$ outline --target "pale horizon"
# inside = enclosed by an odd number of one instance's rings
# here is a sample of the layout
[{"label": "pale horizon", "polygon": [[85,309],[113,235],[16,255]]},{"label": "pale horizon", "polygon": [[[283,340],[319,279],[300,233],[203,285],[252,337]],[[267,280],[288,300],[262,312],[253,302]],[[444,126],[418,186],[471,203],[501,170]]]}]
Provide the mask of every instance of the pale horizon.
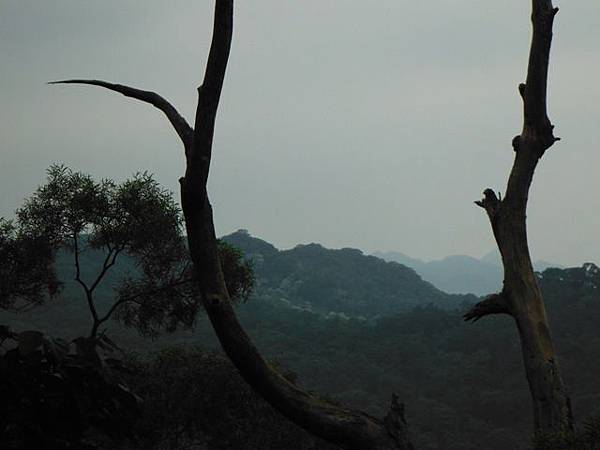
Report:
[{"label": "pale horizon", "polygon": [[[468,0],[432,5],[388,0],[372,4],[352,0],[288,2],[236,2],[234,40],[216,126],[214,156],[209,187],[218,236],[243,228],[283,249],[314,241],[330,248],[353,247],[370,254],[375,251],[399,251],[414,258],[433,260],[460,253],[478,258],[496,248],[485,212],[473,204],[487,187],[503,192],[513,156],[510,140],[522,130],[521,103],[516,87],[524,78],[530,36],[529,3],[514,0],[494,5]],[[189,0],[136,2],[112,0],[98,3],[68,1],[0,1],[0,50],[4,66],[0,80],[0,134],[2,138],[2,163],[0,167],[0,216],[9,217],[45,178],[45,169],[57,162],[102,178],[122,179],[145,169],[178,197],[178,178],[183,174],[184,160],[181,144],[160,111],[97,87],[49,86],[45,82],[68,78],[97,78],[155,91],[170,100],[191,123],[212,29],[212,3]],[[574,0],[562,5],[556,20],[549,79],[549,115],[561,140],[548,151],[538,167],[531,190],[528,218],[531,258],[571,266],[600,261],[600,207],[597,138],[600,60],[595,43],[600,37],[600,9],[589,2]]]}]

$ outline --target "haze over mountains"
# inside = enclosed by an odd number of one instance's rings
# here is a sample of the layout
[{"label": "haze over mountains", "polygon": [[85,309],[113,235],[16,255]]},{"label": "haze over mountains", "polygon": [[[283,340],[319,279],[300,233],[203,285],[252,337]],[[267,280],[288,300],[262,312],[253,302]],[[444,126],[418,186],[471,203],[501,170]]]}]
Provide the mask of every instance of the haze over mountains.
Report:
[{"label": "haze over mountains", "polygon": [[[471,293],[480,296],[501,290],[503,275],[500,256],[497,250],[493,250],[485,255],[480,259],[465,255],[451,255],[439,260],[425,261],[411,257],[400,252],[391,251],[387,252],[376,252],[372,255],[388,261],[398,262],[413,269],[424,279],[445,292],[459,294]],[[541,260],[534,262],[534,269],[540,272],[550,267],[563,268],[559,265]]]}]

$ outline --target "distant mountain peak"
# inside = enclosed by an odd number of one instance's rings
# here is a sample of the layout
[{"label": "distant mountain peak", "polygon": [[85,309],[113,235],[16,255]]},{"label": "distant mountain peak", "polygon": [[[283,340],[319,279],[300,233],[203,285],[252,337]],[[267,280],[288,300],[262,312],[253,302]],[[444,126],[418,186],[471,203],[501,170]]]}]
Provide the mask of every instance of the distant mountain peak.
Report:
[{"label": "distant mountain peak", "polygon": [[231,234],[221,237],[221,239],[229,244],[239,248],[249,257],[256,255],[267,256],[278,253],[279,251],[275,246],[268,242],[259,238],[252,236],[247,229],[240,229]]}]

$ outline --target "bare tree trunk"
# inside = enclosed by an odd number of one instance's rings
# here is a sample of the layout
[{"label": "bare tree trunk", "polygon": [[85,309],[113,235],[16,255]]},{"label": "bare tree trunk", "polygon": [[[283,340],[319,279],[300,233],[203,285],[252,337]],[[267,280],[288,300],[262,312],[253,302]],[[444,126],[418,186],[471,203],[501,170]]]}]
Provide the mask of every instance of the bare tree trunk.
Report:
[{"label": "bare tree trunk", "polygon": [[546,151],[558,140],[553,134],[553,127],[547,115],[546,104],[547,79],[553,20],[559,8],[553,8],[551,0],[532,0],[532,16],[533,32],[526,83],[519,86],[519,91],[524,103],[524,122],[521,134],[513,139],[515,159],[508,181],[505,198],[496,195],[492,189],[486,189],[483,200],[475,202],[487,212],[501,254],[504,270],[504,284],[501,292],[490,296],[475,306],[464,316],[466,320],[476,320],[488,314],[506,313],[515,319],[520,337],[525,369],[533,403],[534,422],[536,431],[560,431],[573,429],[570,401],[560,375],[546,315],[544,302],[533,270],[527,242],[526,221],[526,209],[529,190],[537,163]]},{"label": "bare tree trunk", "polygon": [[286,379],[265,361],[239,323],[228,295],[218,254],[212,211],[206,188],[210,164],[215,121],[229,54],[233,29],[233,0],[216,0],[213,38],[203,83],[198,90],[199,96],[193,130],[169,102],[155,93],[98,80],[67,80],[54,83],[73,83],[100,86],[151,104],[162,111],[175,129],[184,145],[186,157],[186,174],[180,179],[182,206],[185,218],[190,253],[201,289],[203,304],[223,348],[243,377],[261,396],[289,419],[313,434],[348,449],[365,450],[411,450],[403,408],[396,395],[392,395],[391,407],[385,418],[379,419],[362,412],[334,404],[301,389]]},{"label": "bare tree trunk", "polygon": [[239,370],[243,377],[260,395],[291,420],[316,435],[347,448],[362,449],[412,449],[407,437],[402,408],[394,401],[386,420],[381,421],[364,413],[336,406],[300,389],[277,372],[265,361],[240,325],[228,296],[218,255],[212,210],[206,190],[211,155],[215,119],[230,48],[233,26],[233,0],[216,0],[214,34],[203,84],[199,89],[199,97],[196,114],[193,143],[186,153],[187,159],[186,176],[180,180],[183,210],[185,217],[191,255],[199,280],[205,308],[224,350]]}]

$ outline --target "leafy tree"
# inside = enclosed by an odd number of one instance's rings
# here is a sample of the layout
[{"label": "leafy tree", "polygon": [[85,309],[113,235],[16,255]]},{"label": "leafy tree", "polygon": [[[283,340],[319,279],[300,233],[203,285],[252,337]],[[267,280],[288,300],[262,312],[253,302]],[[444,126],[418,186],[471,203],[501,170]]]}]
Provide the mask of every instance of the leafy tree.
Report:
[{"label": "leafy tree", "polygon": [[21,310],[40,303],[49,295],[53,296],[57,294],[60,288],[60,284],[56,277],[52,263],[53,257],[53,251],[47,240],[39,236],[35,238],[20,233],[13,222],[0,218],[0,308]]},{"label": "leafy tree", "polygon": [[[144,335],[153,335],[161,330],[174,331],[179,326],[192,327],[201,303],[183,234],[181,213],[171,193],[163,188],[147,173],[139,173],[119,184],[111,180],[94,181],[90,175],[74,171],[62,165],[54,165],[49,168],[46,183],[33,194],[17,212],[19,234],[27,238],[19,239],[11,236],[16,232],[6,225],[9,247],[13,248],[24,242],[41,242],[48,255],[53,255],[62,248],[72,255],[76,280],[83,291],[93,320],[90,336],[96,337],[101,326],[114,316],[127,325],[135,327]],[[254,282],[252,270],[239,251],[223,242],[219,248],[228,278],[232,297],[237,300],[248,299]],[[116,286],[117,296],[109,306],[101,309],[96,294],[99,286],[106,281],[106,274],[113,269],[119,260],[127,261],[131,269],[123,271],[120,283]],[[84,264],[83,256],[87,252],[102,252],[102,265],[95,271]],[[31,298],[39,293],[41,282],[29,276],[22,282]]]}]

